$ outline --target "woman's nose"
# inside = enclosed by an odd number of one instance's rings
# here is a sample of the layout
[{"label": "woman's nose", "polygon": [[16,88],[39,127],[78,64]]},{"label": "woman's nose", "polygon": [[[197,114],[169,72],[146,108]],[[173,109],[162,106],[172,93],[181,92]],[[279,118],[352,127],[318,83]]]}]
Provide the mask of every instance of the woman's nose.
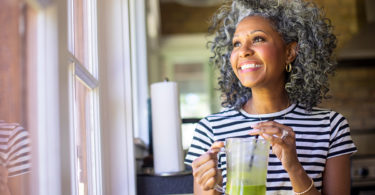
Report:
[{"label": "woman's nose", "polygon": [[239,57],[245,57],[252,56],[254,54],[254,50],[250,47],[247,45],[243,45],[240,49],[239,55],[241,56]]}]

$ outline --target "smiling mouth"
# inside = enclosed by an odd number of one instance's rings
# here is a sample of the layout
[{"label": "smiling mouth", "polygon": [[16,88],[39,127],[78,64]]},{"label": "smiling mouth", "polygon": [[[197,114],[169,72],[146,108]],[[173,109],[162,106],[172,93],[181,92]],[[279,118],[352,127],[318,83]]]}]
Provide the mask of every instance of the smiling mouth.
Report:
[{"label": "smiling mouth", "polygon": [[243,65],[240,67],[242,71],[243,70],[257,68],[261,67],[263,65],[257,64],[247,64]]}]

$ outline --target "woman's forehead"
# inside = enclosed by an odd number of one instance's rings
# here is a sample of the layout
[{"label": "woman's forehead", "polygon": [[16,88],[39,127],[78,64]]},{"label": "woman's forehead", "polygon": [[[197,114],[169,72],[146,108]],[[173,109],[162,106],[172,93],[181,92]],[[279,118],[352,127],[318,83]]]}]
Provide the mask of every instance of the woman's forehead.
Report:
[{"label": "woman's forehead", "polygon": [[274,32],[275,30],[271,21],[268,19],[261,16],[247,16],[239,22],[236,28],[235,35],[233,36],[237,36],[240,34],[251,34],[259,31],[268,34]]}]

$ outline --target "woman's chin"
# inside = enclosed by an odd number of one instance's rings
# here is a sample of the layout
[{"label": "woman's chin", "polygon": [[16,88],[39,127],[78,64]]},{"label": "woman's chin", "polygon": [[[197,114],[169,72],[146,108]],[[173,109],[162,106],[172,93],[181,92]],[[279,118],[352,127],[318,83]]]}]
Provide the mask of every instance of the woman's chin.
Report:
[{"label": "woman's chin", "polygon": [[255,82],[253,81],[241,81],[242,86],[248,88],[252,88],[255,84]]}]

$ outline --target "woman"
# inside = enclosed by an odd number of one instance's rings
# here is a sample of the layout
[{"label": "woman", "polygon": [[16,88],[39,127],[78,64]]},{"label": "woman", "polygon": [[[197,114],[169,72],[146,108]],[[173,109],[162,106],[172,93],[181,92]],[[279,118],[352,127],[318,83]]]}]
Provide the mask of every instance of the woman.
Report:
[{"label": "woman", "polygon": [[219,84],[223,95],[224,111],[206,117],[198,123],[192,143],[185,161],[186,164],[191,164],[193,169],[195,194],[219,194],[212,189],[218,184],[225,187],[226,181],[225,159],[217,155],[220,148],[224,146],[223,141],[229,137],[249,137],[258,135],[270,142],[272,147],[269,160],[267,178],[267,194],[336,194],[344,195],[350,193],[350,172],[349,157],[356,149],[351,139],[349,127],[345,118],[336,112],[315,107],[325,97],[328,90],[328,75],[332,74],[336,63],[332,56],[333,50],[336,46],[336,38],[332,33],[332,27],[329,21],[314,4],[300,0],[236,0],[222,6],[213,18],[212,30],[216,33],[211,49],[215,55],[210,59],[220,70]]}]

